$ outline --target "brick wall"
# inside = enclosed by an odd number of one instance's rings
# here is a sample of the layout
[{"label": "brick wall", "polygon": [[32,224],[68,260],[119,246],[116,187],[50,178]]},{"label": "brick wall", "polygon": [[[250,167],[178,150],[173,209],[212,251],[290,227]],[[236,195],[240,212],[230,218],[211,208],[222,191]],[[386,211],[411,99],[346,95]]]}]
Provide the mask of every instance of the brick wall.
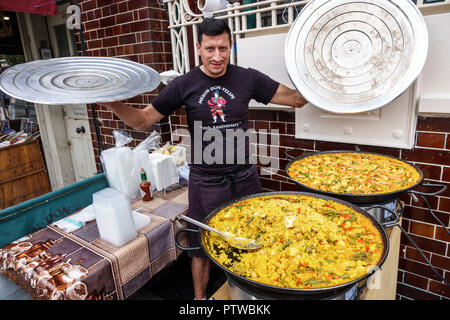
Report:
[{"label": "brick wall", "polygon": [[[144,64],[160,72],[172,69],[172,58],[170,40],[170,35],[168,28],[167,10],[161,5],[162,1],[152,0],[80,0],[81,18],[87,56],[118,57]],[[95,108],[100,125],[101,139],[104,150],[114,146],[113,129],[119,129],[127,131],[135,139],[129,146],[134,146],[147,137],[147,131],[137,131],[127,126],[108,110],[97,105]],[[162,85],[155,90],[124,101],[137,108],[143,108],[159,93],[163,86]],[[148,130],[160,131],[163,143],[170,140],[170,127],[168,118],[165,118]],[[88,112],[97,167],[98,171],[102,171],[99,156],[99,148],[93,122],[93,115],[89,107]],[[78,54],[83,55],[79,33],[75,32]],[[70,1],[74,5],[74,0]]]},{"label": "brick wall", "polygon": [[[448,189],[441,195],[427,198],[437,217],[448,227],[450,214],[450,118],[436,118],[419,116],[417,125],[416,142],[414,148],[410,150],[371,146],[358,145],[360,150],[380,153],[397,157],[417,165],[424,173],[425,182],[445,184]],[[286,178],[284,169],[289,161],[285,154],[286,149],[293,156],[300,156],[306,152],[332,150],[355,150],[355,145],[349,144],[319,141],[295,139],[295,121],[294,112],[274,111],[263,111],[251,110],[249,116],[249,126],[257,132],[268,132],[274,129],[278,129],[280,145],[278,162],[280,170],[274,175],[261,175],[261,168],[269,166],[269,161],[257,161],[264,191],[299,191],[297,187]],[[406,203],[402,221],[402,226],[409,234],[421,249],[435,268],[450,282],[450,238],[437,221],[432,217],[423,201],[414,202],[408,194],[400,199]],[[397,292],[397,299],[450,299],[450,289],[440,281],[406,237],[402,234],[401,240]],[[173,132],[182,134],[174,137],[174,141],[188,145],[189,136],[184,134],[187,130],[185,110],[177,110],[171,117]],[[436,190],[429,188],[417,188],[418,191],[431,192]],[[270,136],[267,143],[271,143]]]},{"label": "brick wall", "polygon": [[[160,6],[157,0],[118,0],[114,1],[100,0],[79,1],[82,12],[82,19],[87,47],[87,55],[119,57],[146,64],[159,72],[172,69],[172,61],[166,9]],[[433,210],[445,225],[449,227],[450,203],[450,118],[418,117],[416,144],[412,150],[403,150],[391,148],[358,145],[361,150],[391,155],[414,163],[423,170],[426,181],[443,183],[448,186],[448,190],[440,196],[428,197]],[[298,190],[296,186],[285,177],[284,168],[289,161],[284,154],[286,150],[298,149],[290,154],[297,157],[305,152],[327,150],[354,150],[356,145],[295,139],[295,120],[293,112],[251,110],[249,125],[259,133],[266,132],[274,129],[278,129],[280,145],[279,155],[276,159],[280,169],[276,175],[260,175],[264,191],[279,191]],[[413,202],[408,195],[401,198],[406,204],[402,224],[437,269],[450,281],[450,258],[449,237],[428,212],[423,201]],[[411,244],[402,236],[401,242],[397,292],[397,299],[450,299],[449,288],[441,283]],[[149,132],[132,130],[106,109],[96,106],[96,111],[101,124],[102,143],[105,149],[113,146],[112,129],[126,129],[138,142],[146,138]],[[183,109],[175,112],[170,118],[173,131],[182,134],[174,137],[174,142],[188,143],[189,138],[185,113]],[[138,108],[142,108],[158,94],[162,86],[153,91],[125,101]],[[170,140],[170,130],[169,119],[165,118],[154,129],[161,131],[164,142]],[[94,128],[92,124],[92,115],[89,109],[93,144],[95,149],[98,172],[102,171],[99,159],[99,152]],[[258,163],[259,168],[271,165],[264,157]],[[80,40],[77,34],[78,51],[81,56]],[[269,145],[272,137],[268,134]]]}]

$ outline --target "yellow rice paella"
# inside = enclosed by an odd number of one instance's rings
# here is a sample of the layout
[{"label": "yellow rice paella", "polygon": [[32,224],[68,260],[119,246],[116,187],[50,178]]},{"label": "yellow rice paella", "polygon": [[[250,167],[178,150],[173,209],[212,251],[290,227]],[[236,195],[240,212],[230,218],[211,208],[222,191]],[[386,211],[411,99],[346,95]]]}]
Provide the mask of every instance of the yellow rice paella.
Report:
[{"label": "yellow rice paella", "polygon": [[383,241],[379,230],[372,224],[371,220],[340,202],[322,199],[302,194],[272,194],[245,199],[235,203],[220,211],[207,223],[220,231],[230,232],[237,236],[258,240],[262,245],[261,249],[248,251],[235,249],[215,234],[207,231],[202,239],[204,248],[214,260],[233,273],[257,282],[274,286],[293,288],[318,288],[339,285],[362,277],[378,264],[383,255]]},{"label": "yellow rice paella", "polygon": [[344,194],[377,194],[394,192],[408,188],[416,184],[420,181],[421,177],[418,171],[412,166],[405,162],[389,157],[375,154],[355,152],[333,152],[313,155],[298,160],[289,166],[287,174],[293,179],[313,189],[329,192]]}]

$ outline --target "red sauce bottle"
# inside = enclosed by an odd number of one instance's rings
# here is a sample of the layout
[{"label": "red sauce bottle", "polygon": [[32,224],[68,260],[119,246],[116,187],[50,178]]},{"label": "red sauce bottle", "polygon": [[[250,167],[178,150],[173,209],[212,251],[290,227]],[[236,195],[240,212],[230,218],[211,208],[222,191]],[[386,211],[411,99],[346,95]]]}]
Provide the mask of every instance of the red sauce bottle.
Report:
[{"label": "red sauce bottle", "polygon": [[141,179],[140,188],[142,191],[143,192],[142,201],[146,202],[152,200],[152,196],[151,191],[150,189],[151,185],[149,181],[147,181],[146,174],[145,170],[142,167],[141,172]]}]

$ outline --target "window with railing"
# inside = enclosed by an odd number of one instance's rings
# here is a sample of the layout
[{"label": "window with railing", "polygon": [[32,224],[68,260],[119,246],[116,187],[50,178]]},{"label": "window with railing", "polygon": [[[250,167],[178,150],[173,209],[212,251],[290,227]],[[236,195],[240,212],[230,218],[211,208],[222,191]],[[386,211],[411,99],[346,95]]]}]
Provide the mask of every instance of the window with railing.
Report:
[{"label": "window with railing", "polygon": [[[242,4],[238,2],[227,5],[224,9],[213,12],[215,18],[220,19],[226,19],[231,30],[234,43],[241,38],[277,33],[284,33],[288,32],[295,19],[302,9],[308,2],[308,0],[297,1],[291,0],[267,0],[263,1],[253,0],[241,0]],[[169,21],[169,26],[171,37],[174,70],[180,73],[187,73],[192,67],[200,64],[195,45],[197,41],[197,25],[203,21],[203,15],[198,13],[200,11],[191,8],[189,4],[189,0],[163,0],[168,5]],[[445,12],[450,12],[450,0],[412,0],[420,9],[424,15]],[[230,63],[237,64],[236,50],[233,50],[230,57]]]}]

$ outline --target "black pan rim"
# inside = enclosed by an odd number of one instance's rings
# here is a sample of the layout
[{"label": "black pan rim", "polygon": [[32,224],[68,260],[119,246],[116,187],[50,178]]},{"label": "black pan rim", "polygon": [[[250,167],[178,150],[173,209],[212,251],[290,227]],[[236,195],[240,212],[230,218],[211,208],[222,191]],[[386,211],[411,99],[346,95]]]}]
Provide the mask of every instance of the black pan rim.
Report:
[{"label": "black pan rim", "polygon": [[[298,186],[312,193],[318,193],[332,197],[340,198],[353,203],[366,203],[368,204],[385,200],[393,200],[400,197],[404,193],[416,187],[423,182],[424,176],[422,171],[417,166],[406,161],[395,157],[374,152],[364,151],[340,150],[333,150],[329,151],[321,151],[304,154],[289,161],[285,168],[286,176]],[[414,168],[419,173],[420,177],[419,181],[415,184],[407,188],[391,192],[385,193],[361,194],[347,194],[330,192],[312,188],[292,178],[288,173],[289,167],[297,161],[308,157],[323,154],[328,154],[331,153],[360,153],[369,154],[387,157],[396,160],[400,161]],[[377,199],[374,202],[369,200],[375,198]]]},{"label": "black pan rim", "polygon": [[382,256],[377,265],[364,275],[351,281],[338,285],[326,287],[305,289],[307,288],[289,288],[270,285],[248,279],[232,272],[215,260],[206,249],[202,240],[206,230],[200,229],[199,236],[199,242],[203,251],[216,265],[227,273],[239,279],[252,286],[279,293],[299,295],[309,295],[333,292],[342,290],[370,277],[379,267],[380,269],[387,257],[389,252],[389,240],[385,230],[375,218],[365,211],[356,205],[340,199],[315,193],[295,191],[280,191],[278,192],[267,192],[250,195],[226,202],[211,212],[207,216],[202,222],[206,224],[219,212],[229,206],[237,202],[256,197],[275,195],[293,195],[310,196],[321,199],[335,201],[350,207],[370,220],[380,233],[383,241],[384,246]]}]

